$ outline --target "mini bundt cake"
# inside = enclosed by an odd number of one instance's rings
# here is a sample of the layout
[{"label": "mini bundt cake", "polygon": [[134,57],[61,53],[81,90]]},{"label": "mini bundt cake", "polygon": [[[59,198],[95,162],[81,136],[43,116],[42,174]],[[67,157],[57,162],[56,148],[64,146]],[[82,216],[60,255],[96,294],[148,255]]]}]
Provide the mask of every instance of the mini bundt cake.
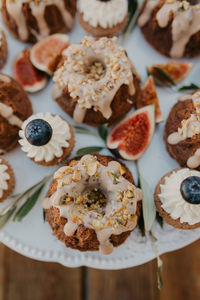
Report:
[{"label": "mini bundt cake", "polygon": [[26,93],[18,82],[17,82],[12,78],[4,74],[0,74],[0,154],[10,151],[18,145],[18,141],[19,137],[18,134],[24,120],[26,120],[32,113],[32,105]]},{"label": "mini bundt cake", "polygon": [[52,34],[62,32],[68,31],[72,28],[76,11],[76,0],[2,0],[2,12],[3,20],[5,24],[9,30],[16,38],[21,40],[21,41],[34,43]]},{"label": "mini bundt cake", "polygon": [[166,56],[174,58],[189,57],[193,57],[200,54],[200,5],[198,0],[183,1],[173,0],[146,0],[138,21],[141,30],[149,44],[154,47],[157,51]]},{"label": "mini bundt cake", "polygon": [[131,62],[122,46],[119,45],[116,37],[112,38],[105,37],[98,39],[90,37],[85,37],[80,44],[73,44],[63,51],[63,58],[56,71],[53,78],[54,82],[53,95],[54,100],[59,104],[64,111],[72,117],[76,123],[85,123],[92,126],[98,126],[104,123],[111,125],[120,120],[133,106],[136,101],[138,94],[140,80]]},{"label": "mini bundt cake", "polygon": [[179,97],[179,101],[172,108],[167,120],[165,127],[165,135],[164,137],[168,153],[178,162],[180,166],[184,167],[188,167],[192,169],[196,169],[200,171],[200,90],[198,90],[192,94]]},{"label": "mini bundt cake", "polygon": [[94,154],[85,156],[70,161],[67,165],[61,168],[55,173],[53,182],[51,183],[47,197],[43,202],[43,207],[45,210],[46,219],[49,223],[53,231],[53,234],[68,247],[82,251],[89,251],[98,250],[104,254],[109,254],[113,251],[113,247],[117,247],[124,242],[136,226],[141,207],[140,202],[142,198],[142,191],[135,186],[131,172],[123,165],[111,157]]}]

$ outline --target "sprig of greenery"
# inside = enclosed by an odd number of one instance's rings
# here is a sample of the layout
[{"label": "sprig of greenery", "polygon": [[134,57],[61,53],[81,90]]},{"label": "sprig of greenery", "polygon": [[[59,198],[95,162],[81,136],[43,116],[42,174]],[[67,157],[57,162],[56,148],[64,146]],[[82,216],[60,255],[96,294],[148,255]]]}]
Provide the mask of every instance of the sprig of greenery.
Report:
[{"label": "sprig of greenery", "polygon": [[139,165],[137,161],[137,168],[139,179],[139,185],[143,192],[142,206],[143,212],[144,225],[145,231],[150,231],[155,220],[156,216],[156,210],[154,201],[154,197],[152,192],[146,181],[141,174],[140,170],[139,169]]},{"label": "sprig of greenery", "polygon": [[[0,212],[0,229],[2,229],[7,223],[14,214],[17,208],[18,203],[26,196],[27,196],[37,188],[43,185],[43,183],[45,187],[45,185],[52,176],[53,175],[51,175],[44,177],[42,180],[26,190],[25,192],[19,194],[12,197],[14,200],[5,208]],[[21,219],[20,221],[27,215],[32,208],[38,199],[40,194],[39,194],[37,198],[36,197],[32,198],[30,195],[29,200],[29,201],[27,200],[23,206],[23,216],[20,211],[20,215]],[[14,217],[15,220],[18,221],[18,214],[21,209],[19,209]],[[28,202],[28,206],[24,205]],[[33,203],[34,201],[35,199],[35,203]],[[33,194],[34,195],[36,192]]]},{"label": "sprig of greenery", "polygon": [[191,91],[198,89],[200,89],[200,86],[197,85],[193,83],[192,83],[188,85],[185,85],[179,88],[178,91],[182,91],[193,90]]},{"label": "sprig of greenery", "polygon": [[95,132],[88,129],[84,127],[78,126],[74,126],[75,132],[79,134],[89,134],[90,135],[97,136],[99,135]]},{"label": "sprig of greenery", "polygon": [[142,7],[144,3],[144,0],[129,0],[129,17],[127,25],[124,31],[123,38],[124,36],[124,41],[127,40],[127,39],[134,28],[135,26],[139,15]]},{"label": "sprig of greenery", "polygon": [[106,143],[107,138],[108,134],[108,129],[106,125],[107,124],[105,124],[101,125],[98,129],[98,133],[102,140]]},{"label": "sprig of greenery", "polygon": [[77,156],[80,156],[93,153],[98,153],[104,149],[105,149],[105,147],[97,146],[89,146],[91,147],[86,147],[79,149],[76,153]]},{"label": "sprig of greenery", "polygon": [[158,288],[161,290],[163,288],[162,271],[163,263],[159,255],[157,245],[156,246],[157,238],[153,235],[152,231],[150,231],[150,235],[152,243],[152,246],[157,259],[157,276]]}]

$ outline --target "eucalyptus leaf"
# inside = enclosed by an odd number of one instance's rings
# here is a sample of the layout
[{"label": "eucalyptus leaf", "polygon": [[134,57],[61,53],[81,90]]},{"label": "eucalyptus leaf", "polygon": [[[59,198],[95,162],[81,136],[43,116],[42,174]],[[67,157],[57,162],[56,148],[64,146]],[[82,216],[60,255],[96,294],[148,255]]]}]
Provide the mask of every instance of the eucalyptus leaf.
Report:
[{"label": "eucalyptus leaf", "polygon": [[17,207],[16,205],[12,205],[5,213],[0,216],[0,229],[2,229],[7,223],[15,211]]},{"label": "eucalyptus leaf", "polygon": [[[163,78],[163,80],[167,81],[169,85],[176,85],[176,84],[173,80],[167,73],[167,72],[160,68],[155,66],[155,67],[152,68],[157,71],[159,75]],[[162,79],[159,78],[161,81],[162,83]]]},{"label": "eucalyptus leaf", "polygon": [[[163,287],[162,272],[162,266],[163,265],[157,267],[157,275],[158,289],[160,289],[160,291]],[[159,262],[158,259],[160,258],[157,258],[157,263],[159,266]]]},{"label": "eucalyptus leaf", "polygon": [[156,244],[157,240],[157,239],[152,232],[151,230],[150,232],[150,236],[152,241],[152,245],[154,252],[156,256],[157,262],[157,276],[158,288],[161,290],[163,286],[162,273],[162,269],[163,263],[159,255],[158,249]]},{"label": "eucalyptus leaf", "polygon": [[161,227],[162,229],[163,227],[163,219],[159,214],[157,211],[156,215],[156,219],[159,224]]},{"label": "eucalyptus leaf", "polygon": [[178,91],[193,90],[199,89],[200,87],[193,83],[189,84],[191,85],[186,85],[179,88]]},{"label": "eucalyptus leaf", "polygon": [[79,149],[76,154],[78,156],[80,156],[93,153],[98,152],[99,152],[104,149],[105,149],[105,147],[97,146],[90,146],[92,147],[87,147]]},{"label": "eucalyptus leaf", "polygon": [[23,219],[30,211],[34,206],[39,198],[40,195],[45,185],[45,183],[44,183],[29,197],[28,198],[25,202],[19,209],[16,213],[13,219],[13,221],[16,221],[21,222]]},{"label": "eucalyptus leaf", "polygon": [[107,138],[108,134],[108,130],[106,125],[105,124],[101,125],[98,129],[99,136],[100,136],[105,143],[106,143]]},{"label": "eucalyptus leaf", "polygon": [[143,192],[143,197],[142,204],[143,210],[144,226],[146,231],[150,231],[153,224],[155,220],[156,216],[156,211],[153,194],[152,193],[147,183],[140,173],[139,171],[139,178],[140,186]]},{"label": "eucalyptus leaf", "polygon": [[74,126],[75,132],[81,134],[87,134],[91,135],[98,136],[97,133],[90,130],[86,128],[79,126]]},{"label": "eucalyptus leaf", "polygon": [[147,68],[147,73],[148,77],[150,74],[152,76],[154,80],[157,85],[162,86],[169,88],[170,86],[162,81],[154,74],[149,70]]},{"label": "eucalyptus leaf", "polygon": [[142,210],[138,221],[138,226],[142,236],[143,238],[145,235],[144,220]]},{"label": "eucalyptus leaf", "polygon": [[126,27],[124,31],[124,40],[126,40],[127,39],[134,28],[136,24],[138,17],[140,13],[140,12],[145,0],[129,0],[129,19]]}]

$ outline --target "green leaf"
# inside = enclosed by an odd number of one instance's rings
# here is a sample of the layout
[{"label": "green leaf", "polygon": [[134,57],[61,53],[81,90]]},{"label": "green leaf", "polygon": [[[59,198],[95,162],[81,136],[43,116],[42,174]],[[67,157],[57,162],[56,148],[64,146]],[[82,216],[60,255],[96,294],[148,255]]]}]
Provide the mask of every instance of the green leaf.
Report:
[{"label": "green leaf", "polygon": [[141,9],[145,0],[129,0],[129,17],[127,25],[124,31],[124,40],[126,40],[127,39],[134,28],[136,24]]},{"label": "green leaf", "polygon": [[159,214],[157,211],[156,215],[156,219],[159,224],[161,227],[162,229],[163,227],[163,219]]},{"label": "green leaf", "polygon": [[141,210],[140,218],[139,216],[138,224],[142,237],[146,236],[145,235],[144,220],[143,216],[143,212]]},{"label": "green leaf", "polygon": [[5,211],[4,214],[1,214],[0,219],[0,229],[2,229],[7,223],[15,211],[17,207],[16,205],[13,205]]},{"label": "green leaf", "polygon": [[199,89],[200,87],[193,83],[189,84],[191,85],[186,85],[179,88],[178,91],[193,90]]},{"label": "green leaf", "polygon": [[100,152],[101,150],[105,149],[105,147],[97,146],[90,146],[92,147],[87,147],[79,149],[76,154],[78,156],[80,156],[96,152]]},{"label": "green leaf", "polygon": [[161,290],[163,286],[162,273],[162,269],[163,263],[159,255],[157,245],[156,246],[157,239],[152,232],[151,230],[150,232],[150,236],[152,241],[152,245],[154,252],[156,256],[157,262],[157,276],[158,288]]},{"label": "green leaf", "polygon": [[139,178],[140,186],[143,192],[143,198],[142,202],[143,212],[144,223],[145,229],[146,231],[150,231],[153,224],[155,220],[156,216],[156,211],[153,194],[152,193],[147,183],[140,173],[139,171]]},{"label": "green leaf", "polygon": [[[176,84],[170,76],[165,71],[158,67],[153,67],[153,69],[157,71],[159,75],[163,78],[163,80],[167,81],[169,84],[170,85],[176,85]],[[162,81],[161,78],[160,80]]]},{"label": "green leaf", "polygon": [[46,216],[44,208],[43,210],[43,216],[44,224],[46,221]]},{"label": "green leaf", "polygon": [[74,126],[75,132],[81,134],[90,134],[91,135],[98,136],[97,133],[94,132],[86,128],[79,126]]},{"label": "green leaf", "polygon": [[108,134],[108,130],[106,125],[105,124],[101,125],[98,129],[99,136],[100,136],[105,143],[106,143],[107,138]]},{"label": "green leaf", "polygon": [[[162,272],[162,265],[158,266],[157,269],[157,276],[158,288],[160,291],[163,287]],[[157,264],[159,265],[159,260],[158,262],[159,258],[157,258]]]},{"label": "green leaf", "polygon": [[16,221],[21,222],[23,219],[30,211],[34,206],[39,198],[40,195],[45,185],[45,183],[44,183],[33,193],[19,209],[16,213],[13,219],[13,221]]}]

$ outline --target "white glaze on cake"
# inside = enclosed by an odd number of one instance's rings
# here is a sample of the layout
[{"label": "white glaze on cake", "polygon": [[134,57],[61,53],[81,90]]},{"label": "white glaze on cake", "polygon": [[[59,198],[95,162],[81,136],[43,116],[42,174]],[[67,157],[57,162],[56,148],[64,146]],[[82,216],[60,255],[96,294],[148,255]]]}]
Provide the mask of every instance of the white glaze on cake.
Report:
[{"label": "white glaze on cake", "polygon": [[62,16],[64,22],[69,30],[73,24],[73,18],[66,8],[65,5],[64,0],[30,0],[32,1],[26,0],[6,0],[6,7],[9,14],[14,20],[17,25],[18,33],[21,40],[26,41],[28,38],[29,33],[27,27],[25,17],[23,11],[23,4],[28,2],[31,10],[32,14],[37,21],[38,26],[40,32],[38,33],[32,29],[31,33],[39,40],[49,35],[50,34],[50,30],[46,22],[45,17],[45,8],[52,5],[56,6]]},{"label": "white glaze on cake", "polygon": [[[85,37],[80,44],[75,44],[70,46],[63,52],[64,64],[56,71],[53,79],[54,81],[53,97],[55,100],[67,89],[71,97],[77,101],[76,107],[74,111],[74,119],[76,123],[82,123],[84,119],[87,110],[92,108],[96,111],[100,111],[105,118],[108,119],[112,116],[111,104],[113,99],[120,87],[124,84],[128,86],[130,95],[135,95],[135,89],[133,81],[133,74],[136,74],[132,64],[127,56],[125,51],[118,43],[116,38],[111,39],[107,38],[96,39],[91,37]],[[87,75],[85,70],[95,61],[102,63],[105,67],[105,74],[96,79],[88,79]]]},{"label": "white glaze on cake", "polygon": [[[69,141],[71,137],[70,127],[69,127],[68,123],[59,116],[48,113],[43,114],[42,112],[37,114],[30,117],[23,123],[22,128],[19,133],[20,138],[19,142],[21,146],[23,151],[27,154],[28,157],[34,159],[35,162],[43,161],[48,162],[52,161],[55,157],[57,158],[62,157],[63,153],[63,149],[69,147]],[[26,138],[25,133],[25,129],[29,122],[35,119],[42,119],[48,122],[52,128],[53,133],[51,138],[49,142],[45,145],[41,146],[35,146],[29,143],[29,142]]]},{"label": "white glaze on cake", "polygon": [[[184,95],[183,97],[179,97],[179,101],[181,101],[192,100],[193,102],[194,107],[196,111],[195,113],[191,114],[191,116],[187,119],[182,120],[181,125],[178,129],[177,132],[175,132],[169,135],[167,140],[169,144],[174,145],[178,144],[178,143],[187,139],[187,138],[191,138],[195,136],[196,135],[200,135],[200,91],[198,91],[192,95]],[[200,164],[200,149],[197,149],[193,156],[189,158],[187,162],[187,166],[191,168],[197,168]]]},{"label": "white glaze on cake", "polygon": [[8,121],[8,123],[14,126],[18,126],[17,127],[21,128],[23,121],[15,115],[13,110],[12,107],[2,103],[0,103],[0,115]]},{"label": "white glaze on cake", "polygon": [[2,198],[4,191],[8,190],[8,180],[10,179],[10,175],[7,172],[8,168],[7,165],[3,164],[3,162],[1,158],[0,160],[0,199]]},{"label": "white glaze on cake", "polygon": [[190,226],[200,222],[200,204],[191,204],[185,201],[181,194],[180,189],[181,183],[188,177],[192,176],[196,176],[200,177],[200,172],[192,170],[186,168],[174,172],[169,176],[165,178],[165,183],[160,185],[161,193],[158,195],[162,203],[162,208],[175,220],[180,218],[181,223],[187,222]]},{"label": "white glaze on cake", "polygon": [[[54,178],[57,182],[57,190],[50,198],[46,198],[43,203],[43,208],[48,209],[52,206],[58,208],[62,217],[68,219],[63,231],[68,236],[72,236],[75,232],[81,223],[86,227],[95,230],[98,240],[100,244],[99,249],[102,254],[110,254],[113,250],[113,246],[109,239],[112,234],[120,234],[123,232],[134,229],[137,223],[136,208],[137,210],[137,201],[142,200],[142,191],[137,188],[122,176],[125,171],[118,161],[110,161],[107,167],[100,164],[95,156],[85,155],[72,167],[66,166],[61,168],[55,173]],[[90,191],[93,189],[100,189],[106,200],[104,207],[94,202],[88,207],[84,197],[86,189]]]},{"label": "white glaze on cake", "polygon": [[[168,26],[168,25],[171,20],[171,14],[173,14],[173,18],[171,27],[172,29],[172,43],[173,41],[172,47],[170,51],[170,56],[174,58],[179,58],[183,56],[186,47],[191,37],[195,34],[200,31],[200,5],[198,4],[194,5],[190,5],[190,3],[186,1],[181,1],[172,0],[170,1],[165,1],[161,8],[158,11],[156,15],[156,19],[160,28],[164,28]],[[142,14],[141,15],[138,22],[139,26],[143,27],[150,20],[152,12],[158,3],[158,1],[154,0],[147,0],[147,3]]]},{"label": "white glaze on cake", "polygon": [[99,26],[105,29],[107,28],[111,28],[122,22],[124,20],[128,13],[128,1],[126,0],[111,0],[107,2],[103,2],[98,0],[80,0],[79,3],[79,9],[83,16],[83,20],[88,23],[95,28]]}]

